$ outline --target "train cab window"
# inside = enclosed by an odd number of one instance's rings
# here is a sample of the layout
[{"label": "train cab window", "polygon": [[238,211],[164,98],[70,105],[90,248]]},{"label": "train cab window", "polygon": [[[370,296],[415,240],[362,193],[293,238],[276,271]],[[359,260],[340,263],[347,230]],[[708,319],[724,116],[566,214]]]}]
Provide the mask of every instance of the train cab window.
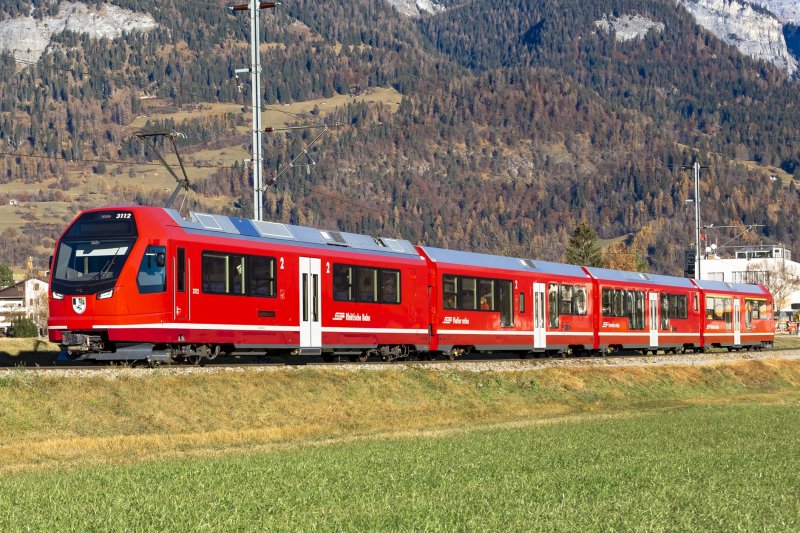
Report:
[{"label": "train cab window", "polygon": [[140,294],[146,294],[160,293],[166,291],[166,248],[162,246],[148,246],[142,259],[137,276],[137,284]]}]

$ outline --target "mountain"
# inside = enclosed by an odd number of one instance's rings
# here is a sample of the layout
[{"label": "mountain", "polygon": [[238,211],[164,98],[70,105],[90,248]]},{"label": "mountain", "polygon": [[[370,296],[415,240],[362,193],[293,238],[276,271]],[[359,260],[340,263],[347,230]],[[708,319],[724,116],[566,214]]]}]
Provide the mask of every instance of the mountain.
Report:
[{"label": "mountain", "polygon": [[[737,39],[718,38],[691,10],[715,5],[709,0],[676,4],[674,0],[477,0],[403,4],[377,0],[296,1],[262,13],[264,124],[278,128],[330,124],[331,128],[281,130],[265,135],[265,174],[280,177],[266,193],[265,210],[269,219],[405,238],[430,244],[560,261],[568,234],[581,219],[591,223],[604,239],[624,239],[630,254],[641,255],[656,273],[681,273],[684,248],[693,242],[692,175],[681,168],[702,161],[701,195],[704,224],[741,226],[747,240],[779,241],[791,249],[799,236],[796,176],[800,177],[798,82],[789,75],[790,57],[780,66],[770,57],[740,51],[748,31],[780,40],[763,20],[778,20],[761,9],[749,8],[757,17],[736,25],[733,13],[713,27],[741,36]],[[21,22],[50,28],[70,9],[84,13],[84,23],[49,33],[49,45],[37,60],[6,51],[0,59],[0,154],[0,190],[0,239],[21,244],[0,249],[0,262],[23,264],[28,255],[46,258],[54,239],[79,208],[112,203],[163,203],[175,187],[150,150],[133,135],[140,129],[176,129],[193,190],[183,207],[248,217],[252,212],[252,186],[248,170],[250,97],[247,74],[238,79],[235,71],[249,65],[247,13],[231,12],[222,1],[167,3],[151,0],[114,0],[113,5],[138,25],[105,37],[88,30],[94,27],[126,28],[107,1],[87,2],[85,11],[72,3],[16,0],[0,5],[0,28]],[[760,233],[744,231],[749,224],[765,225]]]},{"label": "mountain", "polygon": [[[781,8],[782,17],[789,15],[789,4],[778,2],[763,2],[765,9],[742,0],[681,0],[682,4],[695,18],[699,24],[727,43],[737,47],[744,54],[754,59],[768,61],[792,75],[797,69],[797,60],[789,53],[783,32],[783,23],[769,9]],[[796,1],[793,9],[800,9]]]}]

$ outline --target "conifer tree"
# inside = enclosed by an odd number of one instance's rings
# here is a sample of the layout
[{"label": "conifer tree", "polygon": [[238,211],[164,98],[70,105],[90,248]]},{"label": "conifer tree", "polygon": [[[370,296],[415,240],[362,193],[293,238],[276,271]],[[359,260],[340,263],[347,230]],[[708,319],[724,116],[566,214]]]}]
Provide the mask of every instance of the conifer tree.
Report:
[{"label": "conifer tree", "polygon": [[572,264],[595,267],[601,267],[603,264],[602,255],[597,244],[598,234],[586,221],[581,221],[573,231],[569,240],[566,251],[566,262]]}]

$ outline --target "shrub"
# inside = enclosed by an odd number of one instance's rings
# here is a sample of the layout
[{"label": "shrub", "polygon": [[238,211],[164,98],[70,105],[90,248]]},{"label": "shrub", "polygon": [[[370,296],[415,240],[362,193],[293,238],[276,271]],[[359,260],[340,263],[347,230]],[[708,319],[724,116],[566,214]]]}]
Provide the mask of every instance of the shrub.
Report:
[{"label": "shrub", "polygon": [[26,317],[20,317],[13,320],[11,326],[12,336],[20,338],[34,338],[39,336],[39,331],[37,326],[33,321]]}]

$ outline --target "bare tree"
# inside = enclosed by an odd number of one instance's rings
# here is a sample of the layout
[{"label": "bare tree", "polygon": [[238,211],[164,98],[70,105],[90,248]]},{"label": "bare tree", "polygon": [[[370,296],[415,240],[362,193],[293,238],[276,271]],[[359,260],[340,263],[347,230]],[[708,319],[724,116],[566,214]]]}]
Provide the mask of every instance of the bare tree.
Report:
[{"label": "bare tree", "polygon": [[793,268],[794,263],[787,264],[785,260],[763,260],[749,263],[746,270],[755,275],[748,275],[748,280],[757,283],[761,283],[769,290],[773,297],[776,310],[784,309],[789,303],[788,299],[791,294],[796,291],[800,291],[800,270]]}]

